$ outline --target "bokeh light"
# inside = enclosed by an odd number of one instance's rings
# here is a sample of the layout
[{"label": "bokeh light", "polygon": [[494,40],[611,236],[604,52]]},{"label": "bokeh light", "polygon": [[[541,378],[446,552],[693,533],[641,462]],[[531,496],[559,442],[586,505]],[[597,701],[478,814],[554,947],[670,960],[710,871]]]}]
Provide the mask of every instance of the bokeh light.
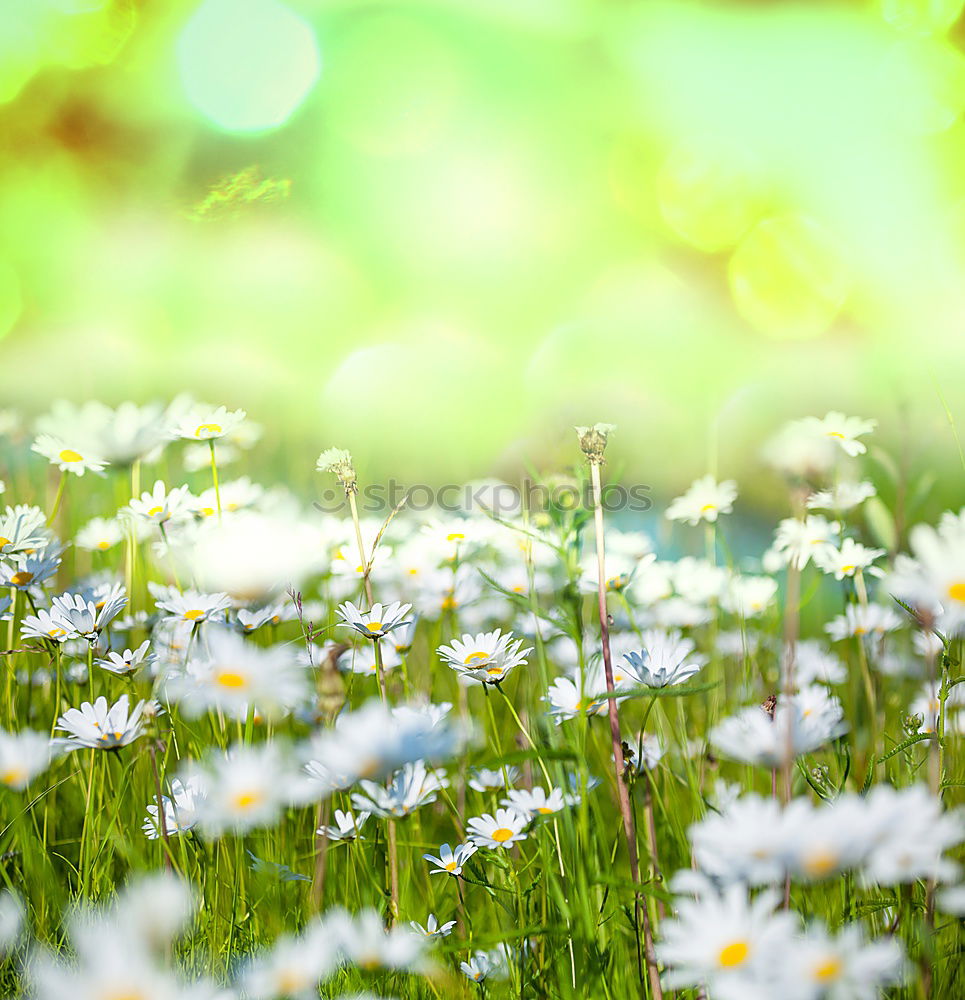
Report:
[{"label": "bokeh light", "polygon": [[250,132],[275,128],[285,123],[302,102],[319,77],[320,55],[312,28],[289,8],[275,0],[205,0],[186,24],[177,41],[178,69],[187,97],[200,112],[218,126],[229,131]]}]

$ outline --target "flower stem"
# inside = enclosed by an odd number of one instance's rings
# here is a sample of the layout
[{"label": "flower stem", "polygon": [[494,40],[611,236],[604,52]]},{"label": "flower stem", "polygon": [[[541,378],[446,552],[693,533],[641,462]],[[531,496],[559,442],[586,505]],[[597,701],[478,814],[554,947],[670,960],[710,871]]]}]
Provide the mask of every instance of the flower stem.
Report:
[{"label": "flower stem", "polygon": [[217,511],[218,517],[220,522],[222,515],[222,509],[219,486],[216,458],[214,438],[210,438],[208,443],[210,448],[211,462],[213,486],[215,494]]},{"label": "flower stem", "polygon": [[[608,710],[619,803],[628,853],[631,876],[634,883],[639,882],[639,868],[633,819],[627,786],[623,778],[624,766],[617,701],[614,695],[614,685],[609,638],[609,628],[606,598],[605,551],[600,463],[592,460],[590,466],[596,540],[598,579],[598,600],[604,668],[608,695]],[[653,948],[652,931],[647,907],[641,907],[641,894],[635,891],[635,922],[642,922],[644,937],[644,954],[652,992],[656,1000],[662,1000],[663,994]]]}]

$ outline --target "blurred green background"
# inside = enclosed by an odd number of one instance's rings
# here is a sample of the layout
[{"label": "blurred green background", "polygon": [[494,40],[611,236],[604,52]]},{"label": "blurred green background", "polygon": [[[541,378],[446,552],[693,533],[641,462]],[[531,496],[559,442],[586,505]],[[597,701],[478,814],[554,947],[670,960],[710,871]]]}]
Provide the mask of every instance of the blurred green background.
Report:
[{"label": "blurred green background", "polygon": [[574,460],[572,424],[612,420],[627,474],[673,490],[714,465],[722,475],[753,476],[759,445],[785,418],[837,409],[881,420],[880,441],[919,464],[937,463],[939,486],[953,503],[963,476],[945,406],[962,423],[965,367],[965,71],[962,2],[672,3],[590,0],[325,0],[6,0],[0,7],[0,386],[4,405],[42,412],[55,397],[144,400],[189,391],[203,400],[247,408],[277,447],[313,454],[332,443],[352,448],[366,467],[413,480],[507,472],[524,457],[548,463]]}]

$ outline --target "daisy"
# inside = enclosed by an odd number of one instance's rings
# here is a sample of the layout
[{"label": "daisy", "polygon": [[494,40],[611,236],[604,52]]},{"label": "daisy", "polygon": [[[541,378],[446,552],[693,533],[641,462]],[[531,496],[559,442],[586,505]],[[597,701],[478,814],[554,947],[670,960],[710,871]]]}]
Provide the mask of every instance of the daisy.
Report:
[{"label": "daisy", "polygon": [[[583,697],[577,680],[562,677],[556,679],[549,687],[544,700],[550,704],[550,712],[553,716],[557,725],[584,714],[589,716],[603,713],[607,707],[606,699],[595,699]],[[602,686],[593,690],[603,690]]]},{"label": "daisy", "polygon": [[455,920],[448,921],[440,926],[435,915],[431,913],[428,916],[426,925],[424,927],[415,921],[410,921],[410,926],[418,933],[422,933],[426,938],[441,937],[445,937],[449,935],[456,924]]},{"label": "daisy", "polygon": [[501,682],[513,668],[526,662],[525,657],[533,650],[529,647],[521,650],[523,639],[513,640],[512,632],[502,636],[500,629],[491,632],[474,635],[464,634],[461,640],[453,640],[450,646],[440,646],[437,651],[441,658],[460,675],[482,683],[493,684]]},{"label": "daisy", "polygon": [[128,599],[124,586],[116,583],[100,605],[82,595],[66,593],[52,599],[51,618],[67,630],[67,639],[82,638],[91,643],[96,642],[100,634],[125,607]]},{"label": "daisy", "polygon": [[156,661],[156,655],[148,652],[151,641],[146,639],[134,650],[126,649],[121,653],[108,650],[106,657],[96,661],[102,668],[116,674],[121,675],[131,674],[142,666],[149,667]]},{"label": "daisy", "polygon": [[250,959],[241,972],[240,979],[244,996],[254,1000],[273,1000],[278,997],[301,998],[313,998],[319,996],[319,983],[333,975],[339,964],[339,947],[324,922],[316,920],[298,935],[284,934],[277,938],[269,950]]},{"label": "daisy", "polygon": [[157,403],[142,405],[127,401],[113,409],[97,401],[89,401],[79,405],[66,401],[59,401],[54,404],[50,413],[40,418],[37,423],[38,429],[55,437],[79,442],[96,454],[115,464],[126,465],[160,452],[160,448],[170,437],[168,416],[163,406]]},{"label": "daisy", "polygon": [[837,522],[829,522],[821,515],[808,515],[802,520],[792,518],[784,519],[779,523],[771,549],[764,556],[764,569],[769,572],[789,564],[799,570],[804,568],[815,554],[822,549],[834,546],[840,527]]},{"label": "daisy", "polygon": [[444,773],[429,772],[422,760],[405,764],[392,778],[387,787],[366,780],[360,781],[361,793],[352,793],[352,806],[384,818],[399,818],[407,816],[420,807],[435,801],[439,790],[448,787],[449,782]]},{"label": "daisy", "polygon": [[706,985],[711,996],[780,996],[779,982],[783,956],[792,947],[796,928],[794,915],[776,911],[781,899],[777,892],[766,891],[751,899],[745,886],[737,884],[726,888],[720,893],[706,892],[696,899],[684,897],[677,899],[675,918],[661,925],[663,939],[657,947],[657,957],[669,967],[664,982],[671,989]]},{"label": "daisy", "polygon": [[708,475],[693,482],[686,492],[672,501],[668,507],[665,515],[668,519],[683,521],[691,525],[697,525],[700,521],[715,522],[720,514],[731,513],[737,494],[736,484],[732,479],[718,483],[713,475]]},{"label": "daisy", "polygon": [[106,460],[84,448],[77,442],[69,444],[48,434],[39,434],[33,444],[31,449],[46,458],[63,472],[70,472],[82,477],[87,470],[100,474],[107,464]]},{"label": "daisy", "polygon": [[469,773],[468,784],[471,789],[482,793],[494,791],[507,787],[507,779],[510,786],[520,778],[520,771],[518,767],[511,766],[503,769],[472,768]]},{"label": "daisy", "polygon": [[36,553],[18,556],[10,563],[0,562],[0,587],[9,588],[25,591],[41,586],[56,572],[61,563],[60,548],[51,546]]},{"label": "daisy", "polygon": [[199,441],[204,440],[209,441],[221,438],[235,431],[246,418],[246,411],[242,409],[229,411],[223,405],[216,408],[206,407],[197,407],[182,417],[181,421],[174,429],[175,436],[184,439]]},{"label": "daisy", "polygon": [[25,615],[21,623],[21,638],[39,638],[60,643],[70,638],[70,631],[67,624],[58,618],[52,617],[50,612],[39,608],[36,615]]},{"label": "daisy", "polygon": [[883,937],[871,942],[866,940],[861,925],[851,924],[843,926],[833,939],[822,925],[811,925],[803,939],[790,953],[789,976],[807,991],[805,1000],[877,1000],[884,988],[901,982],[904,971],[904,958],[901,944],[893,937]]},{"label": "daisy", "polygon": [[270,647],[258,646],[246,640],[236,632],[218,628],[209,637],[207,644],[190,659],[182,670],[169,673],[165,685],[166,694],[173,700],[178,701],[189,716],[195,717],[211,710],[222,712],[234,719],[245,719],[252,706],[262,715],[280,716],[309,697],[308,674],[298,660],[292,647],[286,643]]},{"label": "daisy", "polygon": [[890,607],[873,604],[863,605],[855,604],[846,606],[844,615],[838,616],[825,626],[825,632],[836,642],[855,636],[872,635],[879,638],[905,624],[905,620]]},{"label": "daisy", "polygon": [[22,505],[15,508],[8,506],[0,517],[0,555],[11,556],[46,547],[49,537],[49,533],[46,527],[46,514],[38,507]]},{"label": "daisy", "polygon": [[807,498],[806,505],[807,509],[824,510],[835,512],[844,512],[858,506],[868,499],[876,495],[876,490],[873,484],[868,481],[862,481],[857,483],[841,482],[829,490],[816,491]]},{"label": "daisy", "polygon": [[70,708],[58,719],[58,728],[69,733],[69,737],[59,742],[68,751],[85,747],[109,750],[118,750],[136,740],[143,732],[142,716],[147,704],[143,699],[130,712],[128,695],[124,694],[119,700],[109,707],[105,698],[101,696],[93,703],[83,702],[80,709]]},{"label": "daisy", "polygon": [[836,411],[830,411],[823,419],[814,417],[804,418],[804,426],[813,431],[816,436],[824,436],[832,441],[851,457],[855,457],[867,451],[866,445],[857,439],[866,434],[873,432],[877,425],[877,420],[868,420],[856,417],[848,417]]},{"label": "daisy", "polygon": [[132,498],[127,506],[123,511],[150,523],[162,525],[173,519],[185,519],[190,516],[191,495],[187,486],[176,487],[168,491],[163,481],[159,479],[154,484],[152,490],[143,492],[139,498]]},{"label": "daisy", "polygon": [[443,873],[455,877],[461,876],[465,864],[472,855],[476,853],[478,847],[473,841],[469,841],[458,845],[453,851],[448,844],[441,845],[438,857],[430,854],[423,854],[423,859],[429,861],[432,866],[430,874]]},{"label": "daisy", "polygon": [[[203,794],[200,781],[195,777],[190,777],[185,780],[174,778],[170,784],[170,796],[161,795],[164,812],[164,832],[169,836],[179,835],[188,832],[194,828],[198,821],[198,803]],[[142,831],[149,840],[156,840],[162,835],[157,802],[147,805],[147,815],[142,824]]]},{"label": "daisy", "polygon": [[30,730],[23,730],[19,732],[10,732],[0,729],[0,784],[18,791],[23,789],[36,777],[47,769],[50,764],[52,752],[51,741],[46,735]]},{"label": "daisy", "polygon": [[[824,573],[833,574],[837,581],[847,577],[854,577],[858,572],[873,567],[874,561],[886,553],[884,549],[868,548],[850,538],[845,538],[839,548],[831,545],[819,547],[814,553],[814,562]],[[872,568],[872,572],[880,575],[880,571]]]},{"label": "daisy", "polygon": [[226,593],[207,594],[192,590],[185,590],[182,595],[176,592],[171,593],[164,599],[157,601],[157,609],[167,612],[163,620],[169,622],[186,622],[195,625],[208,621],[221,614],[230,607],[231,602]]},{"label": "daisy", "polygon": [[691,639],[682,637],[679,632],[663,632],[651,629],[643,632],[644,649],[626,654],[623,659],[625,667],[634,682],[646,687],[659,688],[680,684],[699,672],[706,662],[706,657],[694,652],[694,643]]},{"label": "daisy", "polygon": [[337,909],[328,913],[325,921],[326,931],[337,945],[346,961],[363,969],[372,970],[381,968],[402,969],[412,972],[423,971],[423,954],[426,946],[425,937],[415,933],[408,927],[398,926],[386,929],[379,913],[371,909],[352,915],[343,910]]},{"label": "daisy", "polygon": [[338,624],[352,627],[366,638],[375,639],[381,638],[396,629],[409,623],[404,620],[412,605],[397,602],[384,606],[377,602],[368,612],[362,612],[353,602],[346,602],[338,607],[337,612],[343,620]]},{"label": "daisy", "polygon": [[787,759],[789,749],[794,757],[811,752],[841,735],[847,729],[840,701],[828,695],[820,710],[802,708],[802,696],[794,695],[789,704],[779,702],[773,714],[759,706],[748,707],[736,715],[725,719],[710,731],[710,741],[722,754],[736,760],[771,768],[781,767]]},{"label": "daisy", "polygon": [[226,752],[209,757],[202,765],[189,768],[180,778],[186,784],[193,779],[197,782],[197,801],[198,823],[208,836],[218,837],[229,831],[239,833],[259,827],[270,826],[277,822],[284,809],[296,799],[299,788],[297,778],[285,756],[282,747],[275,743],[253,745],[233,744]]},{"label": "daisy", "polygon": [[487,814],[469,819],[467,823],[471,840],[478,845],[494,849],[503,848],[525,839],[528,835],[524,832],[530,821],[529,816],[518,812],[514,809],[496,809],[495,816]]},{"label": "daisy", "polygon": [[777,581],[771,577],[763,576],[757,577],[734,575],[728,582],[721,596],[721,605],[723,609],[745,619],[759,616],[765,612],[773,605],[778,589]]},{"label": "daisy", "polygon": [[121,526],[116,519],[97,517],[91,520],[76,532],[74,538],[75,544],[79,547],[91,551],[106,551],[112,548],[123,540],[124,536]]},{"label": "daisy", "polygon": [[507,808],[532,817],[550,815],[560,811],[568,804],[565,800],[563,791],[558,788],[553,788],[547,793],[542,787],[537,787],[530,790],[510,790],[507,797],[503,799],[501,804]]},{"label": "daisy", "polygon": [[344,811],[337,809],[334,812],[335,825],[321,826],[315,833],[330,840],[339,841],[352,841],[358,839],[363,839],[360,832],[362,827],[371,814],[367,812],[362,812],[356,816],[350,811]]}]

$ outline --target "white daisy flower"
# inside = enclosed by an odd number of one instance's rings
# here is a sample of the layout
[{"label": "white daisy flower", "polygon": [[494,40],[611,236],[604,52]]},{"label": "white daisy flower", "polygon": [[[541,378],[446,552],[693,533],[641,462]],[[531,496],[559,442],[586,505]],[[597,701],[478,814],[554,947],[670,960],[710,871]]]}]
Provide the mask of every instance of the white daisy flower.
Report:
[{"label": "white daisy flower", "polygon": [[100,474],[108,463],[98,455],[89,451],[78,443],[71,444],[47,434],[39,434],[33,444],[31,449],[46,458],[50,463],[55,465],[63,472],[71,472],[80,477],[87,471]]},{"label": "white daisy flower", "polygon": [[52,756],[51,742],[48,736],[31,730],[23,730],[19,732],[10,732],[0,729],[0,784],[15,790],[22,790],[36,777],[49,767]]},{"label": "white daisy flower", "polygon": [[683,521],[691,525],[696,525],[701,521],[716,522],[720,514],[731,513],[737,494],[736,483],[732,480],[717,482],[714,476],[708,475],[693,482],[686,492],[672,501],[668,507],[665,515],[668,519]]},{"label": "white daisy flower", "polygon": [[186,622],[193,625],[208,621],[218,616],[223,617],[222,613],[230,607],[231,601],[225,593],[207,594],[192,590],[185,590],[182,595],[176,592],[169,594],[166,598],[157,601],[157,609],[167,612],[163,620],[170,622]]},{"label": "white daisy flower", "polygon": [[863,454],[867,451],[865,444],[857,439],[866,434],[873,432],[877,425],[877,421],[848,416],[832,410],[823,418],[811,417],[804,420],[804,425],[818,435],[826,437],[835,443],[847,454],[853,457]]},{"label": "white daisy flower", "polygon": [[706,662],[706,657],[696,653],[694,643],[691,639],[682,637],[679,632],[665,632],[652,629],[645,631],[642,636],[644,648],[638,652],[630,652],[623,657],[624,666],[632,681],[643,686],[658,688],[681,684],[700,671]]},{"label": "white daisy flower", "polygon": [[453,850],[448,843],[441,845],[438,857],[430,854],[424,854],[422,858],[428,861],[433,866],[429,874],[441,873],[456,877],[461,875],[463,867],[470,857],[479,849],[475,842],[469,841],[458,845]]},{"label": "white daisy flower", "polygon": [[[170,796],[162,795],[162,803],[164,810],[164,832],[169,836],[180,835],[193,829],[198,821],[198,804],[203,795],[201,783],[197,777],[189,777],[184,780],[175,777],[170,784]],[[147,815],[142,824],[142,830],[147,838],[151,840],[157,839],[162,835],[158,807],[156,802],[147,805]]]},{"label": "white daisy flower", "polygon": [[868,481],[864,480],[856,483],[846,481],[837,484],[832,489],[813,492],[806,500],[807,509],[822,510],[834,512],[843,512],[853,509],[877,494],[873,484]]},{"label": "white daisy flower", "polygon": [[868,548],[850,538],[845,538],[839,548],[832,545],[821,546],[814,552],[813,559],[818,568],[840,580],[846,577],[854,577],[857,572],[871,568],[871,572],[880,575],[880,571],[873,568],[874,561],[886,553],[884,549]]},{"label": "white daisy flower", "polygon": [[153,524],[163,525],[172,520],[187,519],[190,515],[191,496],[187,485],[173,488],[169,491],[161,479],[154,483],[152,490],[143,492],[139,498],[132,498],[123,512],[127,512],[136,517]]},{"label": "white daisy flower", "polygon": [[424,926],[415,921],[410,921],[410,925],[416,932],[421,934],[428,938],[445,937],[451,934],[452,930],[456,925],[456,921],[452,920],[440,925],[435,915],[431,912],[428,916],[426,925]]},{"label": "white daisy flower", "polygon": [[234,432],[246,418],[246,411],[242,409],[229,412],[225,406],[213,407],[197,407],[182,417],[174,432],[176,437],[196,441],[209,441],[219,439]]},{"label": "white daisy flower", "polygon": [[319,835],[335,841],[349,841],[361,839],[361,829],[371,814],[367,812],[363,812],[356,815],[349,811],[344,811],[337,809],[334,812],[334,825],[320,826],[316,832]]},{"label": "white daisy flower", "polygon": [[46,526],[46,514],[38,507],[22,505],[15,507],[7,506],[0,518],[0,555],[11,556],[37,549],[42,549],[47,545],[50,534]]},{"label": "white daisy flower", "polygon": [[507,779],[510,786],[520,778],[520,771],[518,767],[511,766],[504,769],[472,768],[469,773],[468,786],[472,789],[482,793],[500,790],[507,786]]},{"label": "white daisy flower", "polygon": [[114,651],[108,651],[105,657],[96,661],[102,668],[118,675],[132,674],[141,667],[149,667],[155,662],[156,657],[153,653],[149,653],[150,640],[145,639],[135,650],[126,647],[121,654]]},{"label": "white daisy flower", "polygon": [[453,640],[449,646],[439,646],[437,652],[458,674],[482,683],[493,684],[501,682],[515,667],[525,663],[527,655],[532,651],[531,647],[521,649],[523,639],[513,639],[512,633],[502,634],[500,630],[474,635],[464,634],[461,640]]},{"label": "white daisy flower", "polygon": [[361,792],[352,794],[351,800],[354,807],[383,818],[399,818],[407,816],[420,807],[435,801],[439,790],[448,787],[449,783],[444,772],[430,772],[423,761],[414,761],[406,764],[392,777],[387,787],[368,780],[360,781]]},{"label": "white daisy flower", "polygon": [[108,750],[117,750],[136,740],[143,732],[142,716],[148,703],[140,700],[133,710],[129,710],[129,699],[127,693],[109,707],[105,697],[101,696],[94,703],[84,702],[79,709],[73,708],[67,710],[58,720],[58,728],[68,732],[69,736],[58,743],[68,750],[85,747]]},{"label": "white daisy flower", "polygon": [[82,638],[92,643],[96,642],[101,633],[124,608],[128,600],[125,587],[117,583],[100,603],[87,599],[84,595],[67,593],[53,598],[50,614],[50,618],[66,630],[68,639]]},{"label": "white daisy flower", "polygon": [[112,548],[123,540],[124,536],[123,530],[116,519],[97,517],[92,519],[77,531],[74,537],[74,542],[78,547],[91,551],[106,551]]},{"label": "white daisy flower", "polygon": [[487,814],[469,819],[466,826],[470,832],[470,839],[478,845],[494,849],[507,847],[528,837],[525,831],[530,821],[529,816],[512,809],[496,809],[495,815]]},{"label": "white daisy flower", "polygon": [[337,624],[350,626],[367,638],[378,639],[407,624],[405,617],[411,610],[411,605],[397,602],[384,606],[378,602],[368,611],[362,612],[353,602],[345,602],[336,609],[343,621]]},{"label": "white daisy flower", "polygon": [[530,790],[522,789],[510,790],[507,797],[502,800],[501,805],[509,809],[514,809],[518,812],[533,817],[550,815],[560,811],[570,804],[565,800],[563,791],[558,788],[551,788],[549,792],[541,787],[536,787]]}]

